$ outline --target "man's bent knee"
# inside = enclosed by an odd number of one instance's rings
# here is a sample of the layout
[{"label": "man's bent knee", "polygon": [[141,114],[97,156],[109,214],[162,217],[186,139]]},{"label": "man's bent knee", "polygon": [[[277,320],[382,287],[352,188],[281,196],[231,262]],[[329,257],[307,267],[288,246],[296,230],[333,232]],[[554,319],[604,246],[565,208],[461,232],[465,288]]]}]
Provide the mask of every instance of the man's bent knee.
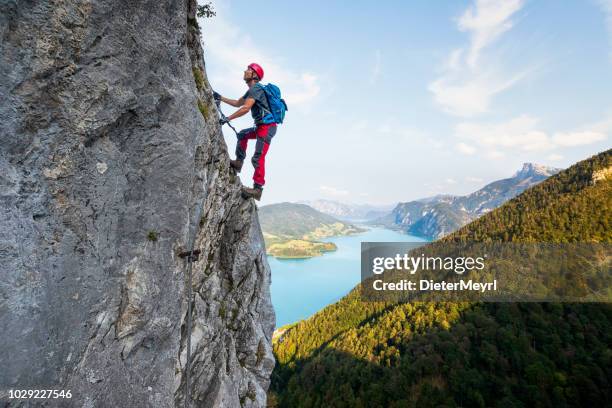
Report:
[{"label": "man's bent knee", "polygon": [[253,132],[254,130],[254,128],[247,128],[238,132],[237,135],[238,140],[244,140],[242,139],[248,138],[249,133]]}]

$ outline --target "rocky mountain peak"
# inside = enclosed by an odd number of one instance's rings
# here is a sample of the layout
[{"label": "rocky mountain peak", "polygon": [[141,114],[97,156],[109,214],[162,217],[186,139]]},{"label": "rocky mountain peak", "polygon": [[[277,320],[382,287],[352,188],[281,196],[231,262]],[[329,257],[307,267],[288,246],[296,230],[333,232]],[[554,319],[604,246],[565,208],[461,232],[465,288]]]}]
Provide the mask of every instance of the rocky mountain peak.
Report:
[{"label": "rocky mountain peak", "polygon": [[557,173],[562,170],[562,169],[534,163],[524,163],[521,169],[515,173],[513,177],[518,178],[527,178],[535,176],[549,177]]}]

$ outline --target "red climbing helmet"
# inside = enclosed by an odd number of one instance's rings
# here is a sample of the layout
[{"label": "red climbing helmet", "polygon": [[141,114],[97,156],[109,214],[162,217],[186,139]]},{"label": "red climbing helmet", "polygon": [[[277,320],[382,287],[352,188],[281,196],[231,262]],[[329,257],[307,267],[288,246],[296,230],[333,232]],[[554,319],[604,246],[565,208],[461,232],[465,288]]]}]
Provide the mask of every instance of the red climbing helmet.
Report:
[{"label": "red climbing helmet", "polygon": [[251,68],[258,76],[260,80],[262,80],[264,75],[264,72],[262,67],[256,63],[252,63],[248,65],[248,68]]}]

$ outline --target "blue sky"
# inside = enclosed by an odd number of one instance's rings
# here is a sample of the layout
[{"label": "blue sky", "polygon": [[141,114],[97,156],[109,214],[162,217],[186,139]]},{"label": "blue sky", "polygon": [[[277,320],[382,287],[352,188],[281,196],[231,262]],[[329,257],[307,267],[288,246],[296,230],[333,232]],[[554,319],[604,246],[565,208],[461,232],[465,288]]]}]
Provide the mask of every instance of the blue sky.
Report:
[{"label": "blue sky", "polygon": [[[200,20],[207,71],[212,87],[225,96],[237,98],[247,90],[241,75],[248,62],[259,62],[266,72],[264,81],[279,85],[290,108],[285,122],[279,129],[268,152],[263,203],[322,198],[355,203],[389,204],[443,193],[467,194],[491,181],[511,176],[526,161],[563,168],[612,146],[612,0],[557,1],[549,0],[474,0],[425,2],[311,1],[299,8],[296,2],[264,1],[258,9],[252,1],[213,1],[216,17]],[[241,175],[244,185],[251,185],[252,166],[246,162]],[[236,136],[224,126],[225,139],[232,157]],[[251,127],[250,115],[235,121],[236,127]],[[235,109],[224,104],[223,111],[230,114]]]}]

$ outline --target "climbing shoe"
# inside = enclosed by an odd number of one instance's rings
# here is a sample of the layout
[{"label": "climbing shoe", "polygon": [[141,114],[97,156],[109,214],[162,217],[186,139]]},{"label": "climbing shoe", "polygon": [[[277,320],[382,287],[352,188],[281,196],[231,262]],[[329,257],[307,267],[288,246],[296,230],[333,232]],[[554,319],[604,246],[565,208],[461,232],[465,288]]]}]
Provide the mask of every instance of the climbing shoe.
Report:
[{"label": "climbing shoe", "polygon": [[236,171],[238,174],[241,170],[243,165],[243,161],[241,160],[230,160],[230,167],[236,170]]},{"label": "climbing shoe", "polygon": [[259,201],[261,198],[263,190],[261,186],[256,185],[252,188],[243,187],[242,190],[241,194],[244,199],[253,198]]}]

